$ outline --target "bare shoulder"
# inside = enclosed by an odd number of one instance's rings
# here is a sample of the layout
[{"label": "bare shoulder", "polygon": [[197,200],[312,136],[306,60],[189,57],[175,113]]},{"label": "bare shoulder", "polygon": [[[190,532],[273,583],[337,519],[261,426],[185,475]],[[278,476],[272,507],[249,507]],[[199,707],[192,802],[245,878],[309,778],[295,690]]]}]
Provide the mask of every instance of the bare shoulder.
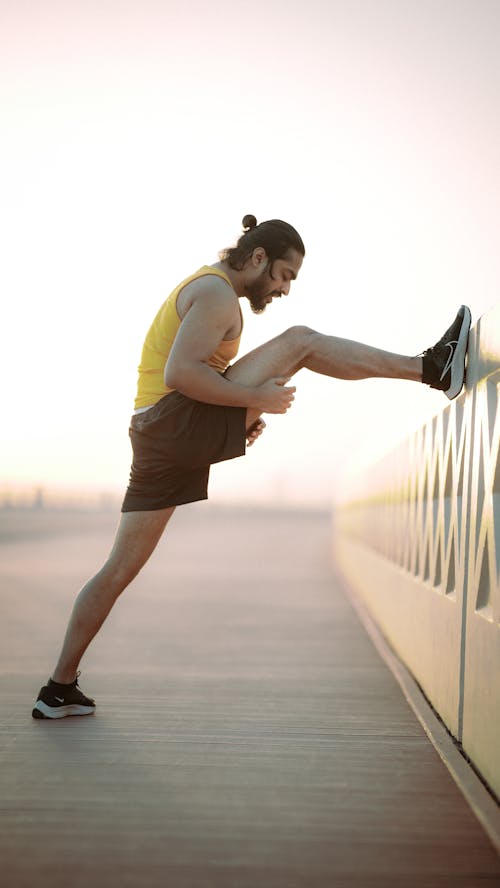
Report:
[{"label": "bare shoulder", "polygon": [[189,283],[180,291],[177,301],[177,311],[182,321],[191,308],[196,305],[199,311],[208,310],[226,315],[229,319],[233,314],[239,320],[239,304],[237,295],[231,286],[220,276],[213,274],[207,274]]}]

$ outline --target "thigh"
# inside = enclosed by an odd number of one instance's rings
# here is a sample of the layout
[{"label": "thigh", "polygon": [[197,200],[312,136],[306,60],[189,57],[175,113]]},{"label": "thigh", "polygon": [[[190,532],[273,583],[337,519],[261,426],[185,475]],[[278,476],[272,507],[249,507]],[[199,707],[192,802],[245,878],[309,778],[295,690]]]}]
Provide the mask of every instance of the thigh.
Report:
[{"label": "thigh", "polygon": [[226,372],[226,377],[237,383],[256,386],[260,385],[270,378],[283,376],[289,378],[301,368],[309,346],[309,338],[313,331],[306,327],[297,326],[288,329],[283,333],[253,350],[234,363]]},{"label": "thigh", "polygon": [[[291,378],[302,366],[309,344],[308,340],[313,331],[306,327],[297,326],[289,329],[283,333],[248,353],[232,365],[226,372],[225,376],[235,382],[243,385],[256,386],[260,385],[272,378],[279,377]],[[260,416],[260,411],[249,408],[247,412],[247,431]]]}]

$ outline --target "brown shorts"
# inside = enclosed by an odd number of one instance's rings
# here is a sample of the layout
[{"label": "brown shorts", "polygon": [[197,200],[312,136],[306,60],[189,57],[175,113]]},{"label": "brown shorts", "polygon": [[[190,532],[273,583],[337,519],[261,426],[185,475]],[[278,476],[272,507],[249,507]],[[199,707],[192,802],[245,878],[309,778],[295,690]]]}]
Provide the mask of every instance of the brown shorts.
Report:
[{"label": "brown shorts", "polygon": [[174,390],[146,411],[132,416],[129,433],[134,451],[129,483],[122,506],[121,512],[156,510],[207,498],[207,488],[211,464],[244,455],[246,446],[246,408],[211,405],[193,400]]}]

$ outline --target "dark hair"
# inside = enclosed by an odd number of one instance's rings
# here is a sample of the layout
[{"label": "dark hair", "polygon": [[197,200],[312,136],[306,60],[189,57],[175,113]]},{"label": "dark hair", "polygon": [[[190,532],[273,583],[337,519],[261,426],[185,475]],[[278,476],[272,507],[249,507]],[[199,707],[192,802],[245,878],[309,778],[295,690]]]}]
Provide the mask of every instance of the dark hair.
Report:
[{"label": "dark hair", "polygon": [[299,234],[292,226],[281,220],[271,220],[258,224],[254,215],[245,215],[242,221],[244,233],[237,242],[236,246],[223,250],[219,255],[220,259],[228,262],[232,269],[241,270],[248,259],[256,248],[260,247],[264,249],[271,264],[271,268],[274,261],[285,257],[287,252],[292,248],[305,257],[305,247]]}]

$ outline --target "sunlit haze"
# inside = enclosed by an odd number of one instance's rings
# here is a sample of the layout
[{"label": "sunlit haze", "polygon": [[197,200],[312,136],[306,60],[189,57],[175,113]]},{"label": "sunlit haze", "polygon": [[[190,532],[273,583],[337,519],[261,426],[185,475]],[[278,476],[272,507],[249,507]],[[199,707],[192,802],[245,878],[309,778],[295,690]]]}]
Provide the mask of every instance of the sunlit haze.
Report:
[{"label": "sunlit haze", "polygon": [[[0,174],[3,416],[1,487],[74,488],[123,492],[127,482],[131,452],[127,433],[143,339],[156,311],[176,284],[238,239],[243,214],[285,219],[297,228],[306,244],[306,259],[290,293],[257,318],[244,303],[245,324],[241,354],[296,323],[406,354],[417,354],[440,337],[462,302],[470,304],[474,321],[500,298],[500,4],[494,0],[312,0],[308,3],[261,0],[252,2],[153,0],[43,0],[0,0]],[[335,499],[357,467],[398,441],[444,404],[442,395],[416,383],[375,380],[353,383],[327,379],[302,371],[296,378],[297,398],[288,416],[268,417],[268,429],[246,458],[213,468],[210,498],[325,504]]]}]

